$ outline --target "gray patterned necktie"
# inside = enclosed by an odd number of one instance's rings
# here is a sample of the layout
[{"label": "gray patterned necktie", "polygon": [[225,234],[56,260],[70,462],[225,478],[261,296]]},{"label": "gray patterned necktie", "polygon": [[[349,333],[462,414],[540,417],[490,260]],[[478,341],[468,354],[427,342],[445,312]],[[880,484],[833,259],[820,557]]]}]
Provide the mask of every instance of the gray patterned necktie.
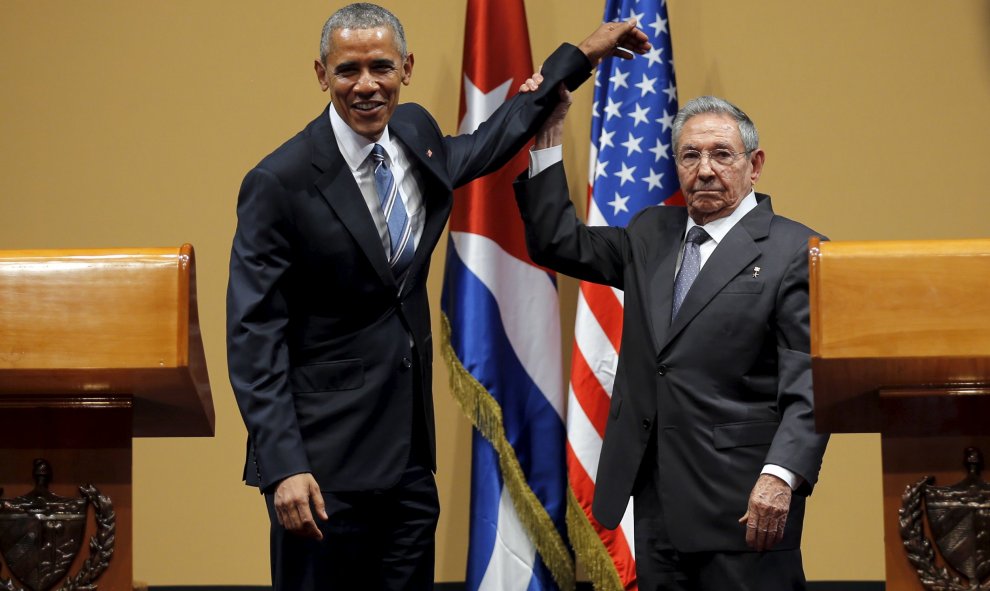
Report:
[{"label": "gray patterned necktie", "polygon": [[700,245],[710,239],[709,235],[701,226],[693,226],[688,232],[685,243],[681,266],[675,279],[674,290],[674,296],[671,319],[675,318],[691,286],[699,274],[701,265]]},{"label": "gray patterned necktie", "polygon": [[374,176],[382,210],[387,224],[391,247],[388,258],[388,263],[397,279],[402,277],[412,260],[414,252],[414,247],[412,235],[412,227],[403,201],[392,173],[388,166],[385,158],[386,154],[384,148],[379,144],[375,144],[370,156],[374,164]]}]

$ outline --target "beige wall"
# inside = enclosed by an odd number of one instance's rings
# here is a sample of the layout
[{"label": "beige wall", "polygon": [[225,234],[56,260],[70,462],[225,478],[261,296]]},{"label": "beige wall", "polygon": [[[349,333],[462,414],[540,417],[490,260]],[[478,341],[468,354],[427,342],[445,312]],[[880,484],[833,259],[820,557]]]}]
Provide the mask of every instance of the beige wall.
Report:
[{"label": "beige wall", "polygon": [[[198,255],[200,310],[218,417],[216,439],[137,440],[135,456],[135,576],[157,585],[265,583],[267,575],[267,526],[260,496],[239,483],[244,433],[225,374],[223,301],[237,187],[247,169],[317,114],[325,103],[311,69],[322,21],[339,3],[303,1],[287,5],[257,0],[142,2],[115,0],[0,0],[0,248],[95,247],[195,244]],[[769,160],[759,188],[774,195],[777,212],[794,217],[837,239],[975,237],[990,234],[990,208],[984,174],[990,125],[990,4],[984,0],[915,1],[757,2],[668,0],[681,99],[711,92],[726,96],[750,112],[760,128]],[[835,437],[827,455],[820,486],[810,502],[805,542],[806,566],[810,579],[878,579],[883,578],[878,439],[868,435]],[[456,129],[465,0],[436,0],[428,2],[384,2],[403,20],[416,61],[415,76],[402,98],[425,104],[449,133]],[[439,408],[442,518],[438,534],[438,579],[462,581],[466,549],[470,443],[468,427],[450,402],[444,369],[438,367],[436,397]],[[535,57],[546,55],[561,40],[577,41],[598,23],[602,0],[530,0],[528,7]],[[567,134],[567,163],[575,194],[585,193],[590,88],[580,90]],[[432,295],[439,296],[443,249],[436,253]],[[563,280],[565,308],[573,309],[574,283]]]}]

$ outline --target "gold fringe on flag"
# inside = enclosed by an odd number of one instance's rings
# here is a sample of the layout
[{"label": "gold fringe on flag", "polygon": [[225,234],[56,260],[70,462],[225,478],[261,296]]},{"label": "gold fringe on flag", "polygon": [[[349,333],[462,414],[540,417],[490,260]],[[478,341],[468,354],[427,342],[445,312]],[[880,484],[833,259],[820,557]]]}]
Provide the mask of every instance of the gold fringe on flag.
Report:
[{"label": "gold fringe on flag", "polygon": [[592,525],[570,486],[568,492],[566,518],[569,538],[578,559],[596,591],[623,591],[623,585],[610,555],[601,539]]},{"label": "gold fringe on flag", "polygon": [[567,547],[546,510],[528,485],[517,457],[506,437],[501,408],[489,392],[462,365],[451,345],[451,326],[446,314],[441,314],[442,334],[441,351],[450,372],[450,383],[452,395],[475,428],[492,444],[498,455],[502,476],[520,520],[558,586],[564,591],[574,591],[576,578],[574,562]]}]

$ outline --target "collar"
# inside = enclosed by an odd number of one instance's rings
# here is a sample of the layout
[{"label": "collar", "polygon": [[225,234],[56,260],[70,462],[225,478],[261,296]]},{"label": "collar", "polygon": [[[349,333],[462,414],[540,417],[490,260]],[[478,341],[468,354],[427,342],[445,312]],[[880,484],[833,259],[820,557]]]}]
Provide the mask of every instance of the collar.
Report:
[{"label": "collar", "polygon": [[[749,194],[743,199],[730,215],[711,221],[703,227],[716,244],[720,243],[732,228],[748,213],[758,205],[754,190],[751,190]],[[690,216],[688,216],[685,231],[685,236],[690,229],[697,225]]]},{"label": "collar", "polygon": [[397,151],[390,139],[388,125],[383,131],[378,141],[374,142],[359,134],[349,127],[337,112],[332,103],[328,109],[331,124],[340,152],[351,171],[355,172],[364,165],[373,148],[374,144],[381,144],[385,150],[390,162],[395,162],[397,155]]}]

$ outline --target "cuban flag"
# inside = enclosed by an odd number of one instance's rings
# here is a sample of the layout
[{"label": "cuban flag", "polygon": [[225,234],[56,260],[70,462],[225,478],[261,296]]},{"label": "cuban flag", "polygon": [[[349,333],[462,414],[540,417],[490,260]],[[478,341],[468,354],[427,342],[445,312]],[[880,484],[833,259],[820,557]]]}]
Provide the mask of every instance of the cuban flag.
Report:
[{"label": "cuban flag", "polygon": [[[470,535],[466,581],[468,590],[525,591],[575,588],[574,562],[565,538],[566,484],[563,379],[561,373],[560,325],[555,275],[534,265],[527,254],[522,223],[513,197],[512,180],[528,166],[528,147],[500,170],[459,189],[452,212],[442,299],[443,354],[451,373],[452,392],[473,424]],[[459,133],[471,133],[533,73],[523,0],[468,0]]]},{"label": "cuban flag", "polygon": [[[587,224],[625,226],[638,211],[651,205],[684,205],[673,160],[671,126],[678,109],[668,18],[664,0],[607,0],[604,21],[637,19],[638,27],[648,35],[653,50],[630,61],[613,58],[603,61],[596,73],[592,113]],[[617,530],[606,530],[592,517],[591,509],[600,452],[606,426],[621,339],[624,293],[607,286],[581,282],[578,301],[567,412],[567,459],[571,501],[580,506],[568,516],[569,534],[577,556],[597,590],[637,590],[632,502]]]}]

